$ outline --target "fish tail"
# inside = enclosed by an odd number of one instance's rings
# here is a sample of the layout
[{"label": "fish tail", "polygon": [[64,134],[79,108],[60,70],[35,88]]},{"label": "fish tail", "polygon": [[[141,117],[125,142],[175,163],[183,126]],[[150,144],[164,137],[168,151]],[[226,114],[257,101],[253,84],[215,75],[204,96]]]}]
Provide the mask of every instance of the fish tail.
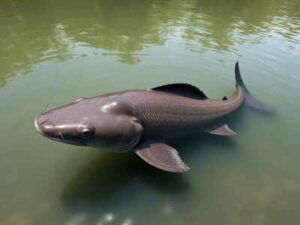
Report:
[{"label": "fish tail", "polygon": [[256,110],[266,112],[272,112],[274,111],[273,107],[267,105],[262,102],[254,97],[250,92],[246,86],[243,80],[239,69],[239,65],[238,62],[236,62],[235,67],[235,73],[236,85],[240,87],[243,91],[245,96],[245,104],[249,107]]}]

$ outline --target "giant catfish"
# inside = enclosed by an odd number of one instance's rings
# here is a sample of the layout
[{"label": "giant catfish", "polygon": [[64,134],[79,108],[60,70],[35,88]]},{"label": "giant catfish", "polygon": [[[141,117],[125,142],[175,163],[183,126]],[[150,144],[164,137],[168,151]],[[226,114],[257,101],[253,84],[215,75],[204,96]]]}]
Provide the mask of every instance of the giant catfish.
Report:
[{"label": "giant catfish", "polygon": [[132,90],[106,94],[90,98],[79,98],[68,104],[40,114],[35,120],[35,127],[41,134],[53,140],[70,144],[100,148],[109,148],[120,152],[133,151],[146,162],[162,170],[179,173],[188,171],[189,169],[180,157],[176,149],[165,143],[171,139],[204,132],[215,135],[232,136],[237,134],[229,126],[219,121],[224,121],[224,117],[233,113],[245,104],[253,108],[261,110],[269,110],[269,108],[252,96],[244,84],[239,69],[238,62],[235,67],[236,90],[230,98],[225,97],[221,100],[209,99],[203,92],[193,85],[181,83],[169,84],[153,88],[149,90]]}]

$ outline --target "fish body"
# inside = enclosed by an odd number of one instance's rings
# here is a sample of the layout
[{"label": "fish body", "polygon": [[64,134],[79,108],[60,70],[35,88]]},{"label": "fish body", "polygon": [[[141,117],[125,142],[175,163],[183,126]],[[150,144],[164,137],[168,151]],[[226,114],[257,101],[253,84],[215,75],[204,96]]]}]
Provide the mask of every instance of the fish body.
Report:
[{"label": "fish body", "polygon": [[38,116],[35,121],[35,127],[40,133],[49,138],[58,141],[71,144],[96,147],[96,148],[107,147],[121,152],[131,150],[135,151],[137,155],[150,164],[160,169],[171,172],[187,172],[189,169],[181,159],[177,151],[172,147],[164,143],[171,139],[194,134],[198,132],[205,132],[216,135],[231,136],[237,134],[225,124],[220,122],[224,117],[231,114],[242,106],[244,102],[249,103],[253,107],[263,109],[264,105],[253,97],[250,94],[243,82],[239,71],[238,64],[236,64],[236,89],[234,94],[229,98],[225,97],[221,100],[217,100],[209,99],[202,91],[190,84],[173,84],[165,85],[148,90],[133,90],[107,94],[91,98],[80,98],[64,106],[53,109]]},{"label": "fish body", "polygon": [[205,99],[201,100],[173,94],[158,90],[140,90],[128,91],[111,95],[104,100],[105,103],[101,103],[100,99],[98,100],[99,108],[114,105],[115,109],[121,114],[126,114],[135,118],[136,118],[143,127],[144,131],[143,135],[144,139],[152,139],[167,140],[184,136],[190,135],[194,133],[203,131],[225,116],[229,115],[240,107],[244,100],[244,95],[241,88],[238,86],[233,96],[227,100],[217,100]]}]

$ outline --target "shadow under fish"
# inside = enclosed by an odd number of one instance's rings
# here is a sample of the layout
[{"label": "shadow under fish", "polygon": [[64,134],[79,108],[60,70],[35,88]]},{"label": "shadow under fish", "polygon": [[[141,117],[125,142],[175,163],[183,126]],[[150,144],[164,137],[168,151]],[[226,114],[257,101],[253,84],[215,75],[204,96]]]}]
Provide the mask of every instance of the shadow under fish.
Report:
[{"label": "shadow under fish", "polygon": [[100,209],[113,209],[125,207],[138,196],[145,190],[145,186],[151,190],[157,192],[165,192],[171,194],[182,194],[187,192],[189,188],[189,184],[186,177],[179,175],[159,172],[152,167],[147,167],[132,153],[124,155],[107,152],[102,154],[101,154],[82,168],[66,185],[62,193],[61,199],[66,208],[70,211],[77,212],[87,211],[90,212],[96,211]]}]

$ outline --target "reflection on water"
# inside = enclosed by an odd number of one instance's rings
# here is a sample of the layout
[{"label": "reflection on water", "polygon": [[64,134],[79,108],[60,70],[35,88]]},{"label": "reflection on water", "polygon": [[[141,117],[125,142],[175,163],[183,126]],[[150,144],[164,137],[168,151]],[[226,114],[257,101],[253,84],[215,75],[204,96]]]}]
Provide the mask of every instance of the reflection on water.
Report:
[{"label": "reflection on water", "polygon": [[117,55],[122,63],[134,64],[140,62],[139,51],[152,45],[163,45],[168,38],[177,39],[183,39],[185,47],[192,51],[203,51],[208,48],[218,51],[234,51],[245,42],[260,42],[267,36],[280,36],[290,39],[292,49],[299,43],[300,1],[251,1],[247,0],[239,1],[223,1],[191,0],[183,2],[179,0],[161,1],[139,1],[135,0],[117,1],[102,0],[92,1],[61,1],[53,0],[45,1],[35,0],[30,3],[7,0],[0,3],[1,24],[0,29],[1,66],[0,75],[0,84],[4,84],[7,78],[19,73],[24,74],[28,73],[35,64],[48,60],[62,61],[72,57],[86,55],[75,50],[82,46],[86,46],[104,50],[101,54],[110,55]]},{"label": "reflection on water", "polygon": [[[5,0],[0,2],[0,129],[1,136],[0,159],[0,225],[64,224],[71,225],[90,224],[94,225],[181,224],[267,225],[298,224],[299,220],[300,176],[299,172],[300,144],[299,140],[300,36],[300,1],[296,0],[234,0],[230,1],[186,0],[144,0],[89,0],[85,1],[41,0]],[[102,149],[83,148],[56,143],[45,139],[35,132],[33,124],[34,118],[49,104],[54,107],[79,97],[92,96],[108,92],[137,88],[147,88],[172,82],[188,82],[200,87],[209,97],[221,99],[225,95],[230,96],[234,89],[233,66],[236,60],[240,61],[241,71],[250,90],[255,96],[277,109],[277,113],[271,116],[245,109],[225,120],[238,134],[235,138],[229,138],[200,135],[171,143],[180,153],[191,169],[188,174],[176,175],[159,171],[143,162],[134,153],[120,154],[106,152]]]}]

